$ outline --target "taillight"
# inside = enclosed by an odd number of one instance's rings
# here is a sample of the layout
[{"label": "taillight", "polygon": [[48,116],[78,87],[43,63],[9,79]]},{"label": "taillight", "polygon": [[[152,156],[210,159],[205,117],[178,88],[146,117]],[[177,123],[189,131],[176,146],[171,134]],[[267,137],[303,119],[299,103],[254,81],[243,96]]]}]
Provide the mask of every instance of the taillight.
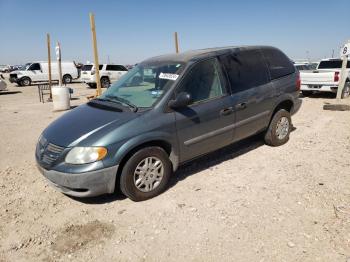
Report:
[{"label": "taillight", "polygon": [[296,90],[299,91],[301,87],[301,81],[300,74],[298,71],[297,77],[296,86]]},{"label": "taillight", "polygon": [[334,82],[338,82],[339,80],[339,72],[335,72],[334,77]]}]

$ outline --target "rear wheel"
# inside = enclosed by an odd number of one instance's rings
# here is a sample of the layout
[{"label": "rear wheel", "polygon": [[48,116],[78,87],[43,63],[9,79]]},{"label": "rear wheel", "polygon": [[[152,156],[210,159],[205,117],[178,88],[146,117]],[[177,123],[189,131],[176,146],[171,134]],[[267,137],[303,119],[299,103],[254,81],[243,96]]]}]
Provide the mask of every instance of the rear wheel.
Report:
[{"label": "rear wheel", "polygon": [[31,79],[27,77],[25,77],[21,79],[20,84],[22,86],[29,86],[31,83]]},{"label": "rear wheel", "polygon": [[264,139],[266,144],[272,146],[279,146],[285,144],[289,139],[290,132],[292,127],[291,117],[289,112],[283,109],[281,109],[275,113],[265,134],[265,135]]},{"label": "rear wheel", "polygon": [[350,82],[346,82],[342,92],[342,94],[341,98],[346,98],[350,96]]},{"label": "rear wheel", "polygon": [[65,75],[64,75],[62,80],[64,84],[68,84],[72,82],[72,76],[67,74]]},{"label": "rear wheel", "polygon": [[311,91],[301,91],[304,97],[305,96],[306,97],[312,95],[313,92]]},{"label": "rear wheel", "polygon": [[172,172],[171,163],[166,152],[161,147],[147,147],[136,152],[126,163],[123,169],[120,178],[120,188],[124,195],[134,201],[141,201],[149,199],[158,195],[164,191],[166,187]]}]

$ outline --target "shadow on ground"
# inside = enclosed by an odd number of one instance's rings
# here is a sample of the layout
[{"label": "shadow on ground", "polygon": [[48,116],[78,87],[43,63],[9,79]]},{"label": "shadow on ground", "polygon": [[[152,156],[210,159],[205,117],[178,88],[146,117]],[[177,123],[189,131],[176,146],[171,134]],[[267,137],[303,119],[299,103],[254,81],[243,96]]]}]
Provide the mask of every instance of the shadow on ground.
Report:
[{"label": "shadow on ground", "polygon": [[305,96],[302,94],[300,94],[300,98],[303,98],[308,97],[314,99],[331,99],[336,98],[336,93],[326,92],[316,92],[307,96]]},{"label": "shadow on ground", "polygon": [[2,91],[1,93],[0,91],[0,95],[8,95],[22,93],[21,91]]},{"label": "shadow on ground", "polygon": [[[179,182],[206,169],[208,169],[228,160],[233,159],[237,157],[247,153],[265,144],[264,143],[261,134],[243,140],[198,158],[195,160],[181,166],[173,175],[171,179],[167,188],[168,189],[174,186]],[[88,198],[81,198],[69,197],[74,200],[88,204],[102,204],[118,200],[122,200],[127,198],[119,192],[112,194]],[[117,185],[120,183],[116,183]]]}]

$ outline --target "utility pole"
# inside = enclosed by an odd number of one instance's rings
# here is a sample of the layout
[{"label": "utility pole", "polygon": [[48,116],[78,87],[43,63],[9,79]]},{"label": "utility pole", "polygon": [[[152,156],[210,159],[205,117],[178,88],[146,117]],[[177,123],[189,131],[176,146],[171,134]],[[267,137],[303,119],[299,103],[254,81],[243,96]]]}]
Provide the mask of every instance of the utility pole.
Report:
[{"label": "utility pole", "polygon": [[179,48],[178,37],[178,33],[176,32],[174,33],[175,43],[175,47],[176,53],[179,53]]},{"label": "utility pole", "polygon": [[50,41],[50,36],[48,32],[47,34],[47,41],[48,57],[48,71],[49,83],[50,95],[49,99],[52,100],[52,90],[51,83],[52,79],[51,76],[52,78],[51,71],[51,58]]},{"label": "utility pole", "polygon": [[99,65],[97,48],[96,31],[95,27],[95,23],[94,14],[90,13],[90,23],[92,34],[93,50],[94,54],[94,58],[95,72],[97,89],[96,90],[96,96],[100,96],[102,94],[101,87],[99,69]]},{"label": "utility pole", "polygon": [[63,86],[62,79],[62,75],[61,58],[61,51],[60,44],[61,43],[57,42],[56,49],[56,53],[58,65],[59,77],[59,86],[61,87]]}]

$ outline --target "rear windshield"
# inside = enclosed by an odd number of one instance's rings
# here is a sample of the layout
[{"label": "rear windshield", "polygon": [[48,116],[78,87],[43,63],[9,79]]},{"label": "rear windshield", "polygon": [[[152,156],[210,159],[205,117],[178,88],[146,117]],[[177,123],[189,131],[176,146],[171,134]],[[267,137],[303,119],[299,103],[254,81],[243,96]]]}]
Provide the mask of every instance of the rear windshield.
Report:
[{"label": "rear windshield", "polygon": [[[342,60],[331,60],[329,61],[321,61],[318,67],[318,69],[340,69],[342,66]],[[347,68],[350,68],[350,61],[348,61],[347,64]]]}]

